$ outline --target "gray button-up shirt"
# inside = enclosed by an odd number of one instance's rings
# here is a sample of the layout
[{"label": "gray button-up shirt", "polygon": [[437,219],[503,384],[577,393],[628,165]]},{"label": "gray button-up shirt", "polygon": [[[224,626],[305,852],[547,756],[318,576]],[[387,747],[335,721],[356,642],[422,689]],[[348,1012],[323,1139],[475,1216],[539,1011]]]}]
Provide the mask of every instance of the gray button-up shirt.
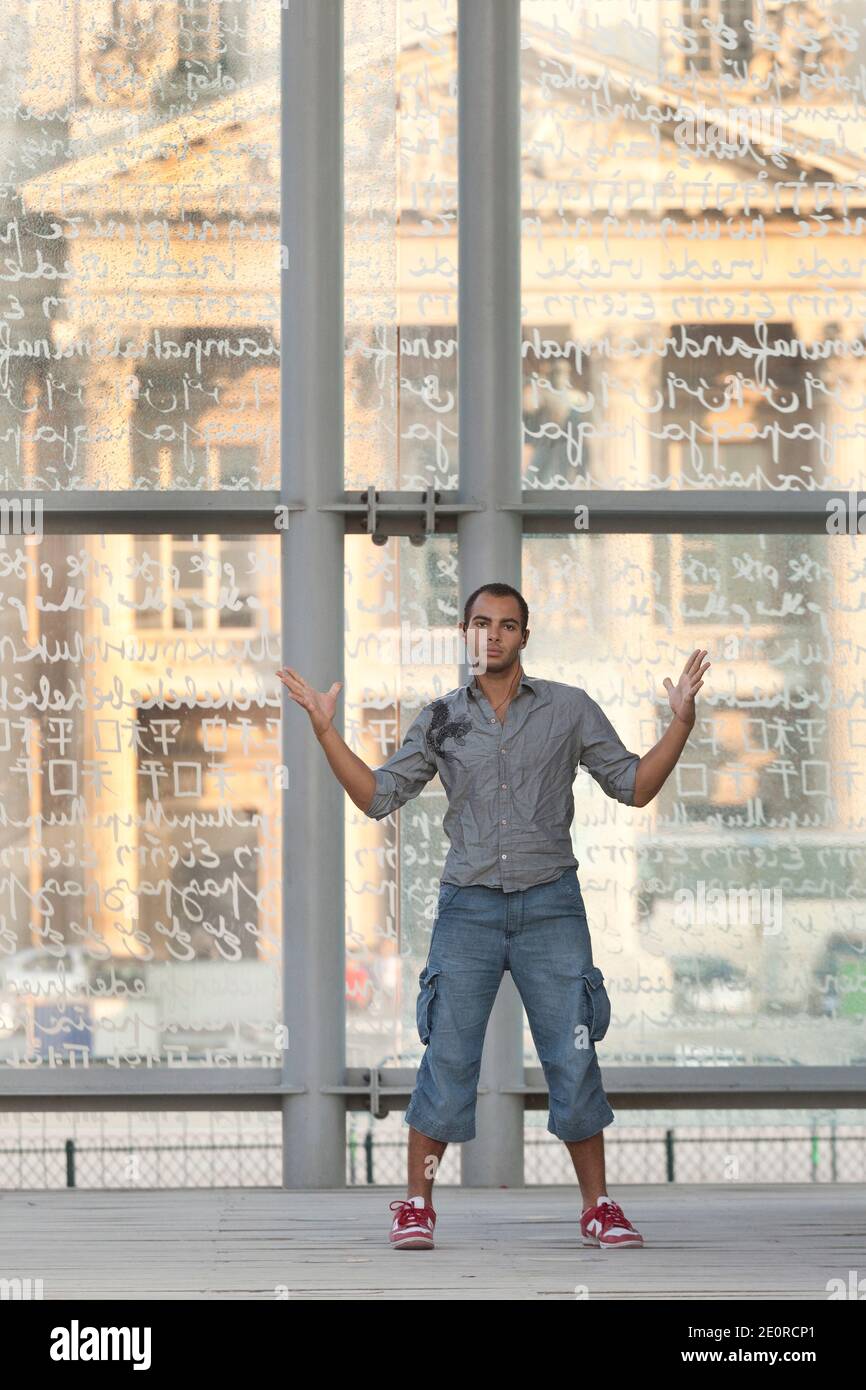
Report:
[{"label": "gray button-up shirt", "polygon": [[501,888],[507,893],[551,881],[579,863],[572,850],[570,827],[574,815],[573,780],[581,763],[610,797],[633,806],[635,777],[640,755],[627,750],[599,705],[580,687],[524,675],[501,723],[474,678],[424,707],[414,719],[400,748],[375,771],[376,789],[366,815],[378,821],[416,797],[438,771],[449,805],[442,825],[451,843],[441,881]]}]

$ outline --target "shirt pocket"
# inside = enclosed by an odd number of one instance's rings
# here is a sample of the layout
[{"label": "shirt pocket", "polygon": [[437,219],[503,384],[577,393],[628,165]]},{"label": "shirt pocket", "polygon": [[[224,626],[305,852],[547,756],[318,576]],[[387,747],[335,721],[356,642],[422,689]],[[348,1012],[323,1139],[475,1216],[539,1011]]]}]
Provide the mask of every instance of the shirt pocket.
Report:
[{"label": "shirt pocket", "polygon": [[463,744],[450,739],[439,751],[438,756],[449,767],[457,769],[463,766],[472,766],[480,760],[495,759],[498,755],[498,741],[490,735],[473,730],[467,736]]}]

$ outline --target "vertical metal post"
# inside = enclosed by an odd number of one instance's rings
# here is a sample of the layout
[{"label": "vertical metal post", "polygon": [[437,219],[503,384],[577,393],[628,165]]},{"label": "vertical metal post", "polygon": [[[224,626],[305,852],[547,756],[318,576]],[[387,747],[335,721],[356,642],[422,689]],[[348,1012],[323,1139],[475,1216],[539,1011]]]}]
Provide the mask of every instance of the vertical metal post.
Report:
[{"label": "vertical metal post", "polygon": [[835,1183],[838,1181],[837,1162],[837,1128],[835,1119],[831,1121],[830,1132],[831,1172],[831,1182]]},{"label": "vertical metal post", "polygon": [[[305,510],[291,513],[291,527],[281,533],[282,659],[322,691],[344,676],[344,524],[341,514],[317,510],[342,492],[344,415],[343,232],[343,0],[294,0],[282,10],[281,51],[281,500],[303,502]],[[333,775],[302,708],[283,694],[282,758],[289,784],[283,800],[283,1018],[288,1031],[284,1044],[282,1073],[286,1084],[304,1084],[306,1092],[284,1099],[282,1111],[283,1187],[307,1188],[345,1186],[345,1100],[340,1094],[323,1094],[321,1087],[342,1083],[345,1059],[344,872],[344,792]],[[342,729],[343,689],[336,723]]]},{"label": "vertical metal post", "polygon": [[675,1135],[674,1130],[668,1129],[665,1133],[666,1175],[666,1180],[669,1184],[675,1182]]},{"label": "vertical metal post", "polygon": [[372,1130],[368,1129],[364,1139],[365,1157],[365,1180],[368,1185],[373,1185],[375,1180],[374,1175],[374,1143]]},{"label": "vertical metal post", "polygon": [[[460,499],[483,502],[485,510],[460,516],[458,524],[461,617],[466,596],[485,581],[520,584],[522,531],[521,514],[498,511],[500,504],[519,502],[521,482],[520,151],[519,0],[458,0],[459,295],[458,328]],[[477,1097],[476,1138],[462,1147],[462,1184],[469,1186],[523,1185],[523,1095],[505,1094],[499,1089],[523,1084],[523,1009],[510,973],[506,973],[490,1018],[482,1060],[480,1084],[490,1089]],[[471,674],[464,665],[461,680]]]}]

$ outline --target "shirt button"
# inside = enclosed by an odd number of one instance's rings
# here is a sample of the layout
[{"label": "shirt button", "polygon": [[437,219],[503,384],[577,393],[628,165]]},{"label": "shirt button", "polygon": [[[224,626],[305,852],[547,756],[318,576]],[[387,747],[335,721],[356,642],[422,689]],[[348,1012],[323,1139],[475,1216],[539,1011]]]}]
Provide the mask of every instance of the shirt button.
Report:
[{"label": "shirt button", "polygon": [[501,856],[502,860],[507,859],[507,853],[503,853]]},{"label": "shirt button", "polygon": [[490,720],[490,722],[496,722],[496,717],[494,716],[492,716]]},{"label": "shirt button", "polygon": [[501,789],[505,789],[507,788],[507,784],[501,784]]},{"label": "shirt button", "polygon": [[506,819],[502,818],[504,819],[501,819],[501,823],[502,825],[506,825]]}]

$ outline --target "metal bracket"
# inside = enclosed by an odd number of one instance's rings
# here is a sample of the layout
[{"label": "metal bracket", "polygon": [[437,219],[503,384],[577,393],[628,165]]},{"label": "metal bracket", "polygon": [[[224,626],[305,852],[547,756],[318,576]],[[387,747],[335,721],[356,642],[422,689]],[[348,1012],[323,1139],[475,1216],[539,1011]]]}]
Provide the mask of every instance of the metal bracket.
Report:
[{"label": "metal bracket", "polygon": [[392,504],[380,504],[380,494],[374,485],[369,485],[365,492],[361,494],[361,499],[366,508],[365,529],[375,545],[381,546],[386,544],[389,538],[387,533],[379,529],[379,513],[392,514],[397,511],[404,515],[423,510],[424,518],[424,535],[413,534],[409,536],[410,543],[416,546],[423,545],[427,538],[435,534],[435,523],[437,508],[440,498],[439,490],[426,489],[421,492],[417,508],[411,503],[402,503],[397,507]]},{"label": "metal bracket", "polygon": [[386,544],[388,537],[377,530],[377,507],[379,494],[373,485],[369,485],[362,497],[366,502],[366,514],[365,527],[367,534],[371,536],[374,544],[378,546]]},{"label": "metal bracket", "polygon": [[316,510],[341,514],[345,517],[346,534],[367,534],[375,544],[382,545],[391,537],[406,536],[414,546],[423,545],[429,537],[455,532],[461,515],[485,510],[484,504],[474,501],[458,500],[458,493],[431,488],[417,491],[393,491],[369,485],[365,490],[347,492],[340,501],[320,503]]},{"label": "metal bracket", "polygon": [[[435,533],[435,526],[436,506],[440,499],[440,494],[438,490],[427,489],[422,494],[425,511],[425,538],[431,536]],[[410,543],[417,545],[424,544],[421,537],[410,537]]]},{"label": "metal bracket", "polygon": [[381,1105],[379,1070],[375,1068],[364,1072],[364,1080],[369,1082],[369,1111],[375,1119],[384,1119],[388,1113],[387,1109],[383,1109]]},{"label": "metal bracket", "polygon": [[[417,1066],[402,1068],[349,1068],[346,1072],[346,1078],[341,1084],[319,1086],[321,1094],[342,1095],[346,1097],[347,1106],[358,1111],[367,1111],[376,1119],[382,1119],[397,1108],[396,1101],[404,1111],[408,1105],[417,1080]],[[490,1089],[487,1085],[478,1085],[477,1095],[487,1094]]]}]

